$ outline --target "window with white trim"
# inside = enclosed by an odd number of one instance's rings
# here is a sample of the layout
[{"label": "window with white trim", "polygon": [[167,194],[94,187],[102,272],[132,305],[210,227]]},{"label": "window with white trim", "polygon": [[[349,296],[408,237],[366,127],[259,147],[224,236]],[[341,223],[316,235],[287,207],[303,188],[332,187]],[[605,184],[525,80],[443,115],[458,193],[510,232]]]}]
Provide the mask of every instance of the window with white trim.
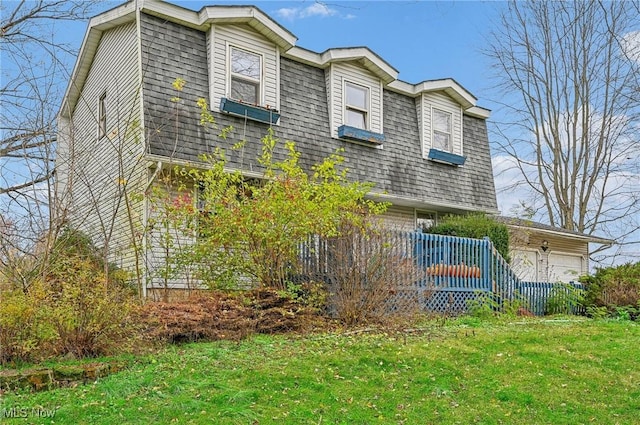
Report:
[{"label": "window with white trim", "polygon": [[416,227],[424,231],[428,230],[432,227],[437,225],[437,213],[435,212],[420,211],[416,211]]},{"label": "window with white trim", "polygon": [[345,100],[344,123],[349,126],[365,130],[369,129],[369,88],[346,81],[345,82]]},{"label": "window with white trim", "polygon": [[261,55],[245,50],[230,46],[229,56],[230,60],[229,96],[233,99],[252,104],[259,105],[261,101],[262,58]]},{"label": "window with white trim", "polygon": [[98,138],[100,139],[106,136],[107,122],[106,96],[106,91],[99,97],[98,108]]},{"label": "window with white trim", "polygon": [[433,108],[432,112],[433,126],[433,142],[432,147],[441,151],[452,152],[452,113]]}]

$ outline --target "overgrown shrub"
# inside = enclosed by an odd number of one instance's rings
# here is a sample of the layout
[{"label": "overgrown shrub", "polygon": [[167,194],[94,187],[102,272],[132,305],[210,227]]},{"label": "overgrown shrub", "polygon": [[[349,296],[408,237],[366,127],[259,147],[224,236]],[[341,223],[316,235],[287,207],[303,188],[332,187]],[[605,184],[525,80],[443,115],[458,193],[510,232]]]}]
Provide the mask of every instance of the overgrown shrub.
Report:
[{"label": "overgrown shrub", "polygon": [[482,214],[475,213],[466,215],[448,215],[444,217],[441,223],[422,230],[428,233],[479,239],[489,237],[496,249],[508,263],[510,261],[509,248],[509,235],[507,225],[498,222],[489,216]]},{"label": "overgrown shrub", "polygon": [[190,298],[186,301],[169,303],[164,302],[148,303],[139,310],[137,319],[143,326],[145,336],[153,341],[176,343],[204,340],[208,341],[224,339],[229,340],[239,340],[255,333],[272,334],[293,331],[300,331],[324,324],[323,316],[319,315],[317,309],[305,305],[300,298],[295,300],[289,296],[270,289],[261,288],[249,291],[236,293],[212,291],[208,294]]},{"label": "overgrown shrub", "polygon": [[365,231],[358,227],[344,228],[340,236],[328,240],[326,249],[327,259],[327,275],[330,281],[330,305],[338,319],[347,325],[357,325],[370,322],[385,322],[400,317],[411,317],[421,310],[420,306],[433,294],[433,287],[420,286],[422,272],[411,259],[406,257],[402,244],[396,243],[393,234],[376,227],[372,227]]},{"label": "overgrown shrub", "polygon": [[44,271],[25,288],[4,287],[0,295],[0,360],[4,363],[11,361],[36,361],[52,356],[69,354],[77,357],[94,356],[125,350],[136,336],[135,328],[130,320],[130,314],[135,305],[134,291],[124,283],[123,275],[115,268],[103,262],[88,238],[79,232],[67,229],[55,243],[52,251],[45,256],[47,263],[40,269]]},{"label": "overgrown shrub", "polygon": [[[619,308],[626,308],[637,309],[640,305],[640,262],[635,263],[628,263],[614,267],[598,268],[593,275],[583,277],[579,280],[585,285],[585,293],[584,304],[587,308],[587,312],[591,311],[595,311],[594,308],[603,307],[607,308],[609,315],[617,317]],[[629,317],[635,318],[632,309]]]},{"label": "overgrown shrub", "polygon": [[49,344],[56,339],[55,329],[49,318],[52,310],[45,304],[46,294],[41,285],[30,285],[30,291],[26,292],[19,288],[5,288],[0,291],[0,363],[4,364],[10,361],[28,361],[42,357],[45,351],[49,350]]},{"label": "overgrown shrub", "polygon": [[[186,275],[189,268],[196,268],[197,277],[214,289],[246,287],[248,281],[257,282],[259,286],[287,291],[289,276],[297,274],[299,263],[299,246],[312,235],[331,237],[338,235],[340,226],[346,224],[363,227],[366,216],[383,212],[387,204],[372,201],[365,197],[373,185],[347,180],[347,170],[341,167],[345,159],[337,152],[311,167],[308,174],[299,163],[300,153],[296,151],[293,142],[285,142],[283,150],[271,130],[262,140],[262,155],[257,159],[264,171],[263,179],[248,179],[239,172],[228,172],[224,150],[219,150],[214,154],[201,158],[211,166],[203,170],[179,169],[175,171],[176,179],[183,182],[183,193],[187,192],[189,187],[198,188],[198,208],[194,208],[194,201],[191,195],[182,198],[160,193],[150,202],[160,210],[169,212],[162,235],[169,237],[175,234],[174,240],[165,240],[167,255],[173,257],[168,269],[174,275]],[[186,234],[196,241],[184,246],[174,243]],[[148,222],[154,224],[153,217]]]}]

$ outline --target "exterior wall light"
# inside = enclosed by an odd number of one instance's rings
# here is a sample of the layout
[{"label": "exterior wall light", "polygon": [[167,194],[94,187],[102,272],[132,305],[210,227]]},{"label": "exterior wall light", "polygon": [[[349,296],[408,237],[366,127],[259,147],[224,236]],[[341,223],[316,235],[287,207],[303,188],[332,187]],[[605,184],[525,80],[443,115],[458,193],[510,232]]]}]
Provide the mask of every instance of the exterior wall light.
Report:
[{"label": "exterior wall light", "polygon": [[545,252],[548,250],[548,242],[547,240],[543,240],[541,246],[542,251]]}]

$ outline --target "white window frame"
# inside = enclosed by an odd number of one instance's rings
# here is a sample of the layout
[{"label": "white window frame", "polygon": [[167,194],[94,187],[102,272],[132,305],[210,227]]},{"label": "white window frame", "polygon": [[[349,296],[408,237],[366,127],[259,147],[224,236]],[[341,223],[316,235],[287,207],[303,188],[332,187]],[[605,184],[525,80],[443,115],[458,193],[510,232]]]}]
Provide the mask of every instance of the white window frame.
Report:
[{"label": "white window frame", "polygon": [[[227,96],[231,99],[236,100],[240,100],[244,102],[254,104],[260,106],[264,97],[264,60],[263,55],[257,52],[231,44],[228,44],[227,49],[227,85],[228,91]],[[257,79],[241,74],[233,72],[232,57],[233,59],[232,50],[237,50],[242,51],[251,55],[257,56],[259,61],[259,78]],[[257,98],[254,103],[243,99],[238,99],[232,96],[232,86],[234,78],[251,83],[257,84]]]},{"label": "white window frame", "polygon": [[[419,229],[423,229],[423,223],[420,222],[422,221],[426,222],[428,220],[432,221],[432,225],[435,226],[438,224],[439,219],[439,215],[436,211],[420,210],[415,210],[415,227]],[[428,218],[425,216],[431,216]],[[422,215],[424,217],[419,217]]]},{"label": "white window frame", "polygon": [[107,95],[106,91],[99,96],[98,101],[98,108],[97,131],[98,139],[101,139],[107,135],[107,108],[106,101]]},{"label": "white window frame", "polygon": [[[453,145],[453,113],[440,109],[436,108],[432,108],[432,116],[431,118],[432,126],[431,144],[432,148],[443,151],[453,153],[454,150]],[[436,128],[436,123],[435,116],[439,113],[447,116],[449,125],[448,131],[444,131]],[[436,134],[446,135],[448,138],[448,149],[443,149],[436,145]]]},{"label": "white window frame", "polygon": [[[370,122],[371,116],[371,87],[353,82],[348,80],[344,80],[343,87],[343,124],[351,126],[347,123],[347,111],[350,110],[361,113],[364,113],[364,126],[363,130],[370,130],[371,126]],[[352,105],[347,102],[347,87],[350,86],[356,89],[362,89],[366,91],[365,98],[366,104],[364,109],[358,105]],[[359,128],[361,127],[352,126],[352,127]]]}]

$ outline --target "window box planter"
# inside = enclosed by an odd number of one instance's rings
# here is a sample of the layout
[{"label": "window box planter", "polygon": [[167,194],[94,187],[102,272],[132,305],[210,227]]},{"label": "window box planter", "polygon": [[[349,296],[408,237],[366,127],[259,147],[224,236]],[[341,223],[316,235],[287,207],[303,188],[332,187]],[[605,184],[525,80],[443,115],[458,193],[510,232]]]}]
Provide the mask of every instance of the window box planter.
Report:
[{"label": "window box planter", "polygon": [[221,98],[220,106],[220,110],[229,114],[269,124],[276,124],[280,117],[280,113],[275,109],[258,106],[226,98]]},{"label": "window box planter", "polygon": [[447,164],[457,166],[463,166],[466,160],[466,157],[448,152],[442,151],[435,149],[430,149],[428,156],[429,159],[433,161]]},{"label": "window box planter", "polygon": [[382,144],[386,140],[384,134],[369,131],[345,125],[343,125],[338,128],[338,137],[342,139],[360,142],[366,142],[373,145],[377,146]]}]

